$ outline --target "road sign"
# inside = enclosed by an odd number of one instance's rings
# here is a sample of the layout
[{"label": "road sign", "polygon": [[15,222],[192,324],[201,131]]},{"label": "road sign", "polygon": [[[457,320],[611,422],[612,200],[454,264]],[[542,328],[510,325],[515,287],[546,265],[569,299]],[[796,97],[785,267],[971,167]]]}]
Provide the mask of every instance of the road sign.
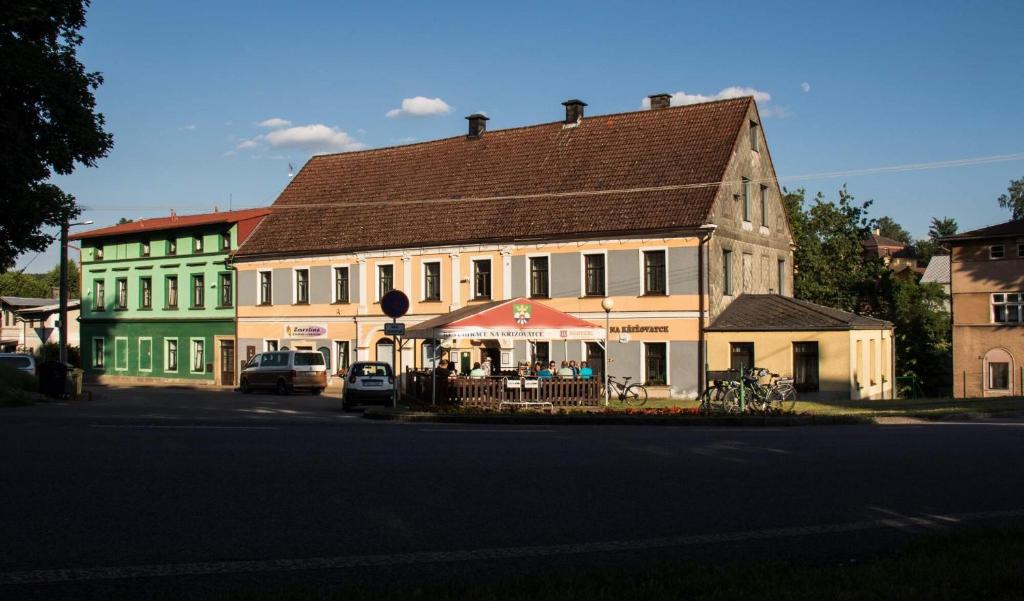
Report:
[{"label": "road sign", "polygon": [[405,323],[391,322],[393,323],[384,323],[384,331],[385,335],[392,336],[405,336]]},{"label": "road sign", "polygon": [[409,300],[405,293],[396,289],[388,292],[383,295],[380,300],[381,308],[384,314],[394,319],[400,318],[406,314],[410,306]]},{"label": "road sign", "polygon": [[34,330],[41,341],[44,343],[48,342],[48,340],[54,328],[44,327],[35,327]]}]

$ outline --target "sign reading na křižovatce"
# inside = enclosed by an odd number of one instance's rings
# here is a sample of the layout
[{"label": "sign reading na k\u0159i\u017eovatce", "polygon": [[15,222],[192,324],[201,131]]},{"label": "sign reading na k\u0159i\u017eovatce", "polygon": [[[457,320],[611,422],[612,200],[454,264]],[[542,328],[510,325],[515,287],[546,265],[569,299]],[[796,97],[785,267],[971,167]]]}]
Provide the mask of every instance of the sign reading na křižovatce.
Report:
[{"label": "sign reading na k\u0159i\u017eovatce", "polygon": [[621,333],[625,334],[636,333],[669,333],[669,326],[665,325],[647,326],[636,325],[614,326],[614,325],[609,328],[609,333]]},{"label": "sign reading na k\u0159i\u017eovatce", "polygon": [[328,331],[327,326],[322,324],[286,324],[284,327],[285,338],[321,338],[326,336]]}]

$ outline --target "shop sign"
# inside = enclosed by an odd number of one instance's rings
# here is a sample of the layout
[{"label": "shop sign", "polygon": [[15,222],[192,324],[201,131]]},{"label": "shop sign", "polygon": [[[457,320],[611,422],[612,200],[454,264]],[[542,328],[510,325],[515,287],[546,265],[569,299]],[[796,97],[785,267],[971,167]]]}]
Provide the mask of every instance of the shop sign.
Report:
[{"label": "shop sign", "polygon": [[287,324],[284,326],[285,338],[318,338],[325,337],[328,331],[327,326],[322,324]]},{"label": "shop sign", "polygon": [[621,333],[625,334],[636,333],[669,333],[669,326],[665,325],[644,326],[640,325],[627,325],[625,326],[610,326],[609,331],[612,333]]}]

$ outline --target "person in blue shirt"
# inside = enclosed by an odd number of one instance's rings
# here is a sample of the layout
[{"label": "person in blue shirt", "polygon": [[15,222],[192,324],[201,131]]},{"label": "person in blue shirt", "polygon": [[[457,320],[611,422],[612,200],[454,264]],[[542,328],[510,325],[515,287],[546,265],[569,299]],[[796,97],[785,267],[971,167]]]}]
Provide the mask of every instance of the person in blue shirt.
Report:
[{"label": "person in blue shirt", "polygon": [[552,371],[548,367],[542,366],[537,373],[538,379],[552,379],[553,375]]},{"label": "person in blue shirt", "polygon": [[593,370],[586,361],[582,361],[580,365],[579,374],[580,379],[584,380],[588,380],[592,379],[593,375]]}]

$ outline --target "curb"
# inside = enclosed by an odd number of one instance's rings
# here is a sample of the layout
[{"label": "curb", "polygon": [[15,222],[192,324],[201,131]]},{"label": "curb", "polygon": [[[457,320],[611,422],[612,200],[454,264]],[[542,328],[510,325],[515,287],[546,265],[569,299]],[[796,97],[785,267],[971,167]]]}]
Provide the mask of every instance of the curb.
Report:
[{"label": "curb", "polygon": [[422,423],[522,425],[610,425],[677,426],[758,427],[832,425],[862,425],[875,423],[874,418],[850,415],[842,416],[720,416],[712,417],[696,416],[640,415],[567,414],[559,415],[444,414],[425,412],[409,412],[374,408],[363,411],[362,418],[371,420]]}]

